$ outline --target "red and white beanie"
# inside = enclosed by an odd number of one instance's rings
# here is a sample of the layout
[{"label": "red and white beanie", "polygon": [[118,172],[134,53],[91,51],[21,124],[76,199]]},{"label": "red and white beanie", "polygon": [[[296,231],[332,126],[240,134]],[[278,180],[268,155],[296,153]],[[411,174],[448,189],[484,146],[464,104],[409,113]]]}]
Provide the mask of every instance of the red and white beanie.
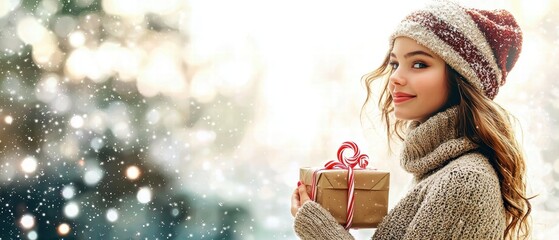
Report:
[{"label": "red and white beanie", "polygon": [[390,38],[390,48],[393,47],[394,39],[401,36],[412,38],[438,55],[448,64],[481,92],[491,99],[497,95],[499,87],[505,83],[507,74],[515,64],[521,51],[522,41],[522,33],[520,28],[512,14],[505,10],[482,10],[462,7],[454,1],[436,0],[429,3],[425,8],[412,12],[399,24]]}]

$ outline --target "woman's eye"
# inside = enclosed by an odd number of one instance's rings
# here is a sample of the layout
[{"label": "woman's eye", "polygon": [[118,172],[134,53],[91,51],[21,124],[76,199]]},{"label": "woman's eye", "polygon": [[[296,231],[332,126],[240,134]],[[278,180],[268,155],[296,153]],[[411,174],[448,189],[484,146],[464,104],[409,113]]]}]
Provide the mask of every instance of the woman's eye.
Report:
[{"label": "woman's eye", "polygon": [[393,70],[397,69],[399,65],[397,64],[399,63],[394,62],[390,62],[389,65]]},{"label": "woman's eye", "polygon": [[413,64],[413,68],[418,68],[418,69],[422,68],[426,68],[427,66],[426,64],[419,62],[417,62]]}]

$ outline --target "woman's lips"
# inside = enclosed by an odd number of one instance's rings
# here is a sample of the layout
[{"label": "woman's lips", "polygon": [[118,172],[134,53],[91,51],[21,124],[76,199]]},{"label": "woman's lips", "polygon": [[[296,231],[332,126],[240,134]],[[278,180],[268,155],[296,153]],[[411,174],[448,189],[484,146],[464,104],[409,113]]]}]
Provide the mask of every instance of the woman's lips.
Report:
[{"label": "woman's lips", "polygon": [[393,102],[396,104],[405,102],[413,98],[415,98],[415,96],[410,94],[399,92],[397,92],[393,94]]}]

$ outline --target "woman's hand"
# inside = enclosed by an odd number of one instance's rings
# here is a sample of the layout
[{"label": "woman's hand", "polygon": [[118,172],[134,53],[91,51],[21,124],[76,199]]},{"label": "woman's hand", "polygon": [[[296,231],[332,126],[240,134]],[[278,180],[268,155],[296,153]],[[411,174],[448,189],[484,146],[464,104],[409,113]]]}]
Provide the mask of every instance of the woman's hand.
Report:
[{"label": "woman's hand", "polygon": [[292,195],[291,204],[291,213],[294,218],[296,214],[301,206],[308,201],[310,201],[310,198],[306,190],[305,184],[301,184],[301,182],[298,182],[298,186],[294,191]]}]

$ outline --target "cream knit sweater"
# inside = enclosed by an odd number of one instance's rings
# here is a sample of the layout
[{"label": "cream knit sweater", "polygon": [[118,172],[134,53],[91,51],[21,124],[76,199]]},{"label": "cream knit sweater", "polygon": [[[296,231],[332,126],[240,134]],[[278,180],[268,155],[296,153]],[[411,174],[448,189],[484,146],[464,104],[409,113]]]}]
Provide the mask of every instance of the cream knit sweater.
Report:
[{"label": "cream knit sweater", "polygon": [[[376,230],[373,239],[502,239],[506,225],[505,214],[498,178],[488,159],[476,151],[477,146],[465,138],[457,135],[455,128],[457,111],[454,107],[441,112],[422,123],[415,122],[411,124],[401,153],[401,164],[404,169],[414,175],[415,184],[412,188],[388,214]],[[335,221],[331,214],[315,202],[309,201],[303,205],[296,215],[294,226],[297,235],[302,239],[354,239],[347,231]]]}]

